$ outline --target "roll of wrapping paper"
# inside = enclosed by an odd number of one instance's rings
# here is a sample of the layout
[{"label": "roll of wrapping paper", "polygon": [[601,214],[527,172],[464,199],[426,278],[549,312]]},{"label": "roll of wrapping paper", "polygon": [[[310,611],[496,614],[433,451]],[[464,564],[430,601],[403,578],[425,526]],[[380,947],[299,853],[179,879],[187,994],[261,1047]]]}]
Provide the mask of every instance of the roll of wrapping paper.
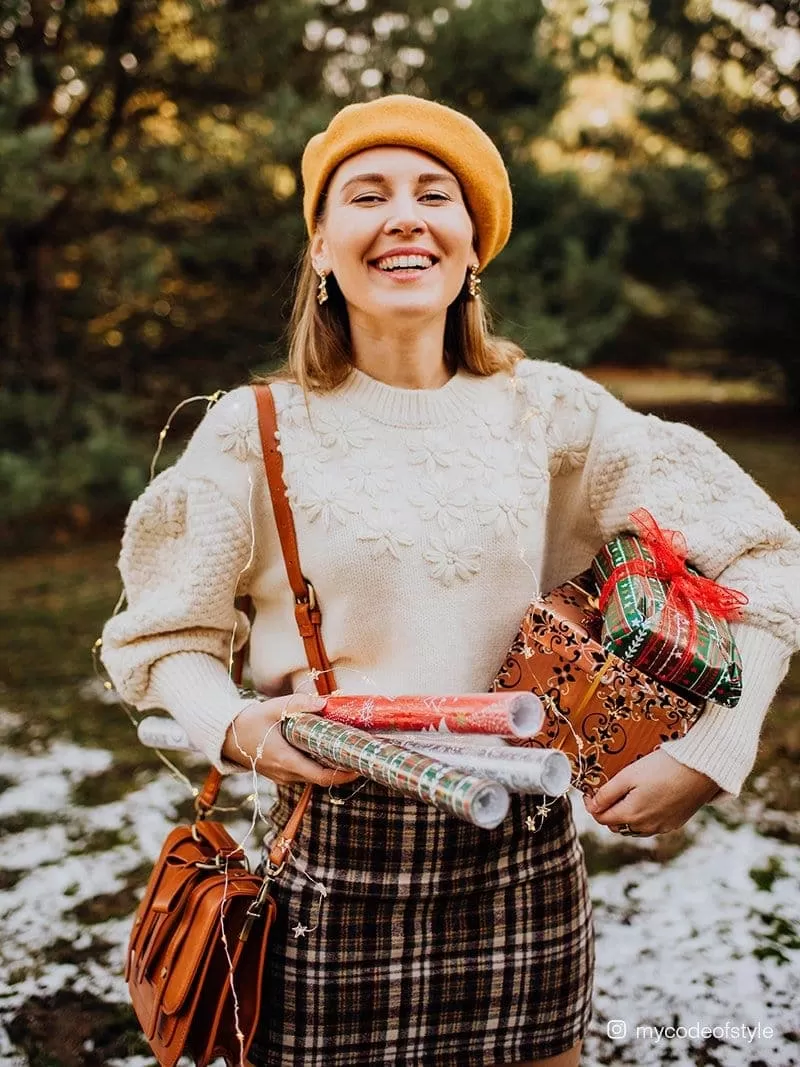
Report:
[{"label": "roll of wrapping paper", "polygon": [[449,740],[432,737],[429,733],[407,734],[389,735],[395,743],[408,750],[418,752],[469,773],[481,775],[498,782],[512,793],[541,794],[553,797],[561,796],[568,790],[571,780],[571,766],[567,755],[555,749],[528,749],[512,748],[504,744],[478,746],[472,743],[460,745],[457,738]]},{"label": "roll of wrapping paper", "polygon": [[318,760],[334,767],[354,770],[367,778],[416,800],[420,800],[482,828],[491,829],[497,827],[506,815],[510,803],[508,792],[498,783],[487,778],[465,773],[438,760],[406,750],[390,742],[353,727],[327,720],[316,714],[298,714],[284,716],[281,725],[284,738],[295,747]]},{"label": "roll of wrapping paper", "polygon": [[194,749],[184,729],[175,720],[156,716],[148,716],[139,722],[137,729],[137,734],[140,742],[148,747],[170,751],[190,751]]},{"label": "roll of wrapping paper", "polygon": [[455,733],[487,734],[521,738],[532,737],[540,731],[544,723],[544,710],[538,696],[529,692],[494,692],[462,695],[425,695],[388,697],[377,695],[330,696],[321,714],[325,719],[366,730],[388,731],[393,730],[416,731],[425,730]]}]

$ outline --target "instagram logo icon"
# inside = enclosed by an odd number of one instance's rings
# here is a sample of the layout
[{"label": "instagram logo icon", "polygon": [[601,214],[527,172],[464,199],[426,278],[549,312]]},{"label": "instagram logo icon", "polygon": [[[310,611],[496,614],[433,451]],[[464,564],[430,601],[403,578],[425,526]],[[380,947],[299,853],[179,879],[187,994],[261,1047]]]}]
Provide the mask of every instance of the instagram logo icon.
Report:
[{"label": "instagram logo icon", "polygon": [[627,1025],[625,1021],[620,1019],[613,1019],[608,1021],[607,1026],[607,1036],[613,1040],[624,1040],[627,1034]]}]

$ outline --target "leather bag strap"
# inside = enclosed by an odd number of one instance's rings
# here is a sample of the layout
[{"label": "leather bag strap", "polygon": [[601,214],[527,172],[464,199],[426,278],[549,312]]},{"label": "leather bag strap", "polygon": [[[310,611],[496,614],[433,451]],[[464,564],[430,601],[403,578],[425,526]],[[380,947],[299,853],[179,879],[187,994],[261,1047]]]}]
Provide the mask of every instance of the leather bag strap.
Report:
[{"label": "leather bag strap", "polygon": [[321,613],[313,587],[304,576],[300,564],[294,522],[283,479],[283,458],[279,448],[276,411],[272,392],[268,386],[263,385],[254,387],[258,410],[262,449],[275,520],[283,554],[287,575],[295,600],[295,616],[299,632],[303,641],[309,666],[315,671],[315,682],[319,694],[330,694],[335,688],[331,667],[322,641],[321,626]]},{"label": "leather bag strap", "polygon": [[[283,458],[279,448],[279,437],[274,397],[268,385],[252,386],[256,400],[265,471],[287,575],[295,600],[295,617],[309,665],[313,672],[316,689],[322,696],[331,693],[336,687],[332,669],[323,642],[321,630],[321,613],[313,586],[302,573],[293,517],[283,478]],[[282,833],[278,835],[269,856],[269,864],[273,871],[280,869],[287,859],[311,797],[313,786],[310,782],[305,788]],[[218,797],[223,776],[212,767],[195,802],[198,812],[202,816],[212,809]],[[238,684],[241,680],[245,649],[236,654],[232,679]]]}]

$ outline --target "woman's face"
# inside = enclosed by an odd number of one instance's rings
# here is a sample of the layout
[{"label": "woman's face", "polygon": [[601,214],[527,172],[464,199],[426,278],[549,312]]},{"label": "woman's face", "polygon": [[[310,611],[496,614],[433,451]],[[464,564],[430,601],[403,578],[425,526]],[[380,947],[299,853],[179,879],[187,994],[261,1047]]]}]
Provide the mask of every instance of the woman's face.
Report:
[{"label": "woman's face", "polygon": [[364,151],[344,161],[334,173],[328,187],[325,215],[312,240],[312,258],[316,271],[332,272],[345,298],[351,318],[429,317],[444,313],[460,292],[469,266],[479,264],[473,245],[473,227],[457,179],[442,163],[427,154],[401,147],[381,147]]}]

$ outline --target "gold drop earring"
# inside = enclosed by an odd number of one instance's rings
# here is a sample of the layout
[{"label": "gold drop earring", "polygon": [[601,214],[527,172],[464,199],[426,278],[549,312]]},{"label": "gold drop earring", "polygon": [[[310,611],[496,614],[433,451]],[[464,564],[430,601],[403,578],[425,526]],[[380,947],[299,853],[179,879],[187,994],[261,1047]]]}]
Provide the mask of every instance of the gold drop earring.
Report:
[{"label": "gold drop earring", "polygon": [[327,283],[327,276],[325,272],[321,271],[319,274],[319,283],[317,291],[317,300],[319,305],[323,304],[328,300]]},{"label": "gold drop earring", "polygon": [[474,265],[469,267],[467,285],[469,295],[472,299],[476,299],[480,295],[481,281],[478,275],[478,267]]}]

